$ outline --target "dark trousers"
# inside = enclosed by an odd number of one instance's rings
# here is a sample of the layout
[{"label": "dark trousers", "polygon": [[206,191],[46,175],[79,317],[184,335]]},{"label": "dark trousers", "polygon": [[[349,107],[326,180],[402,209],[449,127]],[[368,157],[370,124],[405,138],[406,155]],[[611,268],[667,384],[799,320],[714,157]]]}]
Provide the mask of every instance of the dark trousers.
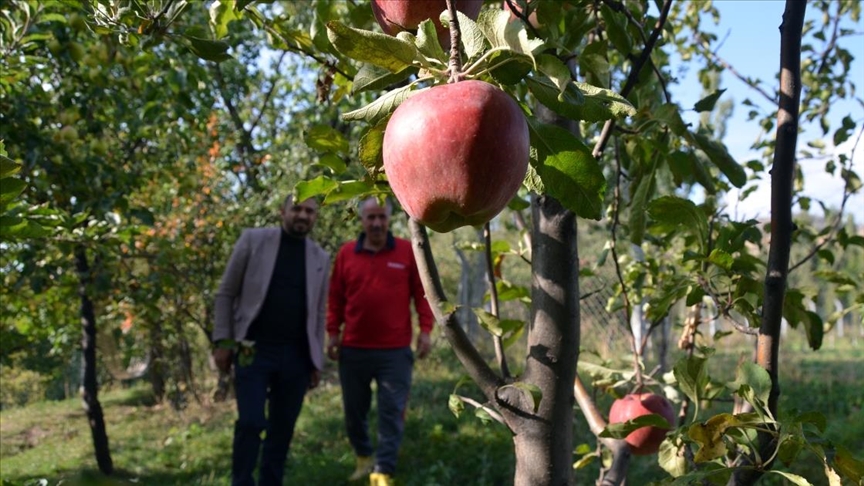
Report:
[{"label": "dark trousers", "polygon": [[[414,358],[410,347],[391,349],[368,349],[341,347],[339,362],[339,372],[348,438],[356,454],[360,456],[370,456],[375,452],[376,460],[376,471],[393,474],[396,468],[397,458],[404,431],[404,417],[411,384]],[[368,416],[371,404],[371,383],[374,379],[377,385],[378,429],[377,454],[373,447],[368,432]]]},{"label": "dark trousers", "polygon": [[[255,486],[253,473],[260,454],[259,486],[282,485],[285,464],[296,421],[300,412],[305,394],[309,385],[312,368],[307,343],[288,344],[290,345],[261,345],[256,343],[253,361],[244,367],[235,361],[235,386],[238,416],[234,431],[232,462],[232,486]],[[266,435],[262,444],[261,433],[265,429]],[[267,406],[267,413],[265,417],[265,402]]]}]

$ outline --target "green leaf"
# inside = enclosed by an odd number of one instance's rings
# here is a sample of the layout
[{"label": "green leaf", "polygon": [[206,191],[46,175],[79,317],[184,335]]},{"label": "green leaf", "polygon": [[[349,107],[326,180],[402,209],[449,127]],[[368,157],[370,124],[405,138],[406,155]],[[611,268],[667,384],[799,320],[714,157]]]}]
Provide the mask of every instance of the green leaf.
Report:
[{"label": "green leaf", "polygon": [[633,196],[630,203],[629,219],[630,237],[631,241],[636,245],[640,245],[643,239],[645,230],[648,199],[652,193],[657,165],[657,157],[655,156],[650,168],[648,172],[642,175],[639,181],[636,191]]},{"label": "green leaf", "polygon": [[535,65],[533,54],[535,50],[543,46],[543,41],[539,39],[529,39],[523,22],[511,22],[509,11],[502,9],[483,9],[480,14],[477,21],[477,25],[489,42],[492,48],[505,47],[517,53],[529,56]]},{"label": "green leaf", "polygon": [[805,478],[795,474],[787,472],[775,470],[769,470],[768,473],[782,476],[793,484],[800,486],[812,486],[812,484]]},{"label": "green leaf", "polygon": [[710,139],[705,135],[697,133],[693,135],[696,144],[720,170],[736,188],[741,188],[747,183],[747,176],[743,167],[734,160],[722,143]]},{"label": "green leaf", "polygon": [[674,442],[667,438],[660,444],[660,448],[658,454],[658,463],[663,469],[673,477],[680,477],[687,473],[687,460],[683,454],[679,454],[679,449]]},{"label": "green leaf", "polygon": [[582,92],[585,101],[582,110],[583,115],[581,120],[590,121],[604,121],[610,119],[619,119],[628,116],[632,116],[636,114],[636,110],[628,100],[619,94],[611,90],[589,84],[573,81],[574,86]]},{"label": "green leaf", "polygon": [[601,11],[602,17],[605,23],[607,35],[614,48],[626,56],[632,52],[632,40],[627,31],[627,18],[622,14],[618,14],[614,11],[604,2],[601,7]]},{"label": "green leaf", "polygon": [[357,180],[341,181],[325,195],[324,204],[330,204],[358,197],[363,197],[376,194],[383,192],[376,188],[372,182],[364,179],[365,180]]},{"label": "green leaf", "polygon": [[384,89],[396,83],[403,81],[418,72],[418,68],[410,67],[395,73],[371,64],[363,64],[353,79],[352,90],[352,94],[356,94],[362,92],[367,91]]},{"label": "green leaf", "polygon": [[580,72],[584,74],[587,82],[604,88],[609,88],[610,68],[608,57],[608,44],[605,40],[601,41],[598,40],[590,43],[585,46],[579,56],[579,64]]},{"label": "green leaf", "polygon": [[727,89],[715,90],[712,94],[711,94],[697,102],[694,106],[694,110],[698,112],[709,112],[713,110],[715,105],[718,100]]},{"label": "green leaf", "polygon": [[839,145],[848,140],[851,135],[854,131],[856,127],[856,123],[852,119],[849,114],[842,119],[841,126],[838,130],[836,130],[833,136],[833,143],[835,147]]},{"label": "green leaf", "polygon": [[758,410],[767,408],[768,400],[772,385],[770,376],[766,370],[753,362],[745,361],[740,364],[736,371],[736,380],[729,385],[729,387],[754,406]]},{"label": "green leaf", "polygon": [[313,126],[305,135],[304,140],[307,146],[314,150],[347,154],[349,150],[349,143],[342,133],[330,126],[321,124]]},{"label": "green leaf", "polygon": [[[486,44],[484,34],[475,21],[468,17],[462,12],[457,9],[457,17],[459,22],[460,34],[460,40],[468,60],[474,59],[484,52]],[[449,27],[450,16],[449,11],[445,10],[441,13],[439,20],[443,26]],[[447,34],[449,37],[450,33],[448,28]]]},{"label": "green leaf", "polygon": [[224,37],[228,34],[228,24],[233,21],[238,19],[236,7],[236,0],[216,0],[211,5],[209,9],[211,31],[216,39],[220,39]]},{"label": "green leaf", "polygon": [[352,28],[337,21],[331,21],[327,23],[328,37],[335,49],[346,56],[361,62],[370,63],[386,69],[392,72],[399,72],[412,65],[419,51],[413,44],[389,35]]},{"label": "green leaf", "polygon": [[489,73],[495,81],[501,84],[509,86],[518,84],[532,72],[533,64],[531,59],[527,56],[508,50],[504,50],[495,52],[489,56],[487,62]]},{"label": "green leaf", "polygon": [[718,249],[714,249],[709,256],[708,259],[709,262],[725,270],[731,270],[734,260],[733,256],[726,252]]},{"label": "green leaf", "polygon": [[294,189],[296,201],[303,201],[309,198],[317,196],[325,195],[337,186],[338,182],[328,177],[323,176],[319,176],[313,179],[305,181],[301,181],[296,184]]},{"label": "green leaf", "polygon": [[26,182],[17,178],[8,177],[0,179],[0,207],[4,206],[13,200],[21,194],[27,186]]},{"label": "green leaf", "polygon": [[464,410],[464,404],[457,394],[450,394],[448,401],[448,407],[455,417],[459,417]]},{"label": "green leaf", "polygon": [[861,484],[862,479],[864,479],[864,461],[855,458],[846,448],[841,445],[836,445],[835,450],[836,448],[833,464],[838,473],[849,479],[855,484]]},{"label": "green leaf", "polygon": [[360,140],[358,154],[359,160],[373,178],[383,171],[383,146],[384,132],[387,124],[387,120],[383,120],[376,125],[368,129],[363,135]]},{"label": "green leaf", "polygon": [[704,213],[692,201],[672,196],[665,196],[651,201],[648,207],[648,212],[654,223],[654,230],[661,232],[672,232],[682,227],[696,236],[702,252],[707,245],[708,231],[708,220]]},{"label": "green leaf", "polygon": [[0,228],[3,228],[0,232],[0,239],[5,240],[25,240],[46,237],[49,233],[47,229],[31,220],[22,218],[3,216],[0,219]]},{"label": "green leaf", "polygon": [[599,437],[619,439],[624,439],[632,432],[641,428],[648,426],[656,427],[664,429],[670,429],[671,427],[667,420],[658,414],[653,414],[642,415],[621,423],[610,423],[599,435]]},{"label": "green leaf", "polygon": [[346,170],[347,166],[346,162],[342,158],[337,155],[333,153],[324,153],[318,160],[318,164],[325,167],[329,168],[332,174],[337,175],[341,174]]},{"label": "green leaf", "polygon": [[502,320],[490,313],[480,308],[473,308],[472,310],[477,317],[480,324],[485,329],[491,334],[498,337],[503,337],[509,333],[517,329],[523,325],[522,321],[516,320]]},{"label": "green leaf", "polygon": [[532,399],[533,405],[533,412],[536,413],[543,397],[542,392],[538,386],[519,381],[499,387],[499,391],[508,388],[514,388],[528,395]]},{"label": "green leaf", "polygon": [[496,280],[496,289],[499,301],[503,302],[515,300],[519,300],[526,303],[530,303],[531,298],[529,289],[523,286],[515,285],[505,280]]},{"label": "green leaf", "polygon": [[215,62],[222,62],[232,58],[228,53],[230,46],[225,42],[221,41],[217,41],[196,37],[185,33],[182,37],[186,40],[186,47],[195,55],[202,59]]},{"label": "green leaf", "polygon": [[415,44],[420,53],[424,55],[428,61],[434,60],[446,67],[448,62],[448,56],[444,51],[438,39],[437,32],[434,22],[429,18],[420,23],[417,34]]},{"label": "green leaf", "polygon": [[731,428],[740,426],[741,424],[736,417],[728,413],[722,413],[702,422],[698,422],[691,425],[688,430],[688,434],[689,438],[700,445],[694,456],[694,462],[700,463],[714,460],[726,454],[727,448],[723,437],[727,431]]},{"label": "green leaf", "polygon": [[[369,104],[359,109],[343,114],[342,119],[346,121],[355,121],[360,120],[365,121],[373,125],[390,116],[403,101],[415,93],[411,84],[398,89],[390,91]],[[415,92],[420,92],[423,90],[419,90]]]},{"label": "green leaf", "polygon": [[540,54],[537,58],[538,69],[557,87],[558,91],[557,99],[563,102],[565,90],[570,86],[572,79],[570,69],[557,57],[550,54]]},{"label": "green leaf", "polygon": [[[563,93],[558,90],[556,83],[546,76],[541,74],[535,74],[525,79],[528,89],[541,103],[560,115],[577,121],[582,120],[585,115],[586,111],[582,105],[586,102],[583,93],[572,83],[568,83],[564,88]],[[596,120],[586,120],[589,121],[598,121]]]},{"label": "green leaf", "polygon": [[606,180],[599,164],[585,145],[569,131],[553,125],[544,124],[529,118],[529,126],[532,146],[536,148],[539,160],[535,168],[547,193],[560,201],[562,205],[579,216],[599,221],[602,215],[603,200],[606,188]]},{"label": "green leaf", "polygon": [[700,402],[701,392],[709,382],[707,371],[704,358],[694,357],[685,357],[678,361],[673,368],[673,373],[681,390],[697,407]]},{"label": "green leaf", "polygon": [[[19,172],[23,166],[21,163],[16,162],[9,158],[4,155],[0,155],[0,179],[13,175]],[[0,188],[0,192],[2,192],[2,188]]]},{"label": "green leaf", "polygon": [[684,122],[677,105],[667,103],[652,111],[651,114],[657,120],[665,125],[676,135],[689,139],[690,133],[687,128],[687,126]]},{"label": "green leaf", "polygon": [[[805,441],[803,437],[799,435],[795,435],[790,432],[782,434],[778,449],[777,456],[787,467],[796,461],[804,447]],[[799,429],[794,432],[799,434],[804,433]]]}]

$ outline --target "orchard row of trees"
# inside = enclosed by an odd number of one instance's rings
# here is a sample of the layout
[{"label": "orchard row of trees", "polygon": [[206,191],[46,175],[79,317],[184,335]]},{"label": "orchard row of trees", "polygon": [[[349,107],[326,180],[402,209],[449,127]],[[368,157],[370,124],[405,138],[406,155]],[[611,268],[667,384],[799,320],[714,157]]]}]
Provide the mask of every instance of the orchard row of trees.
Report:
[{"label": "orchard row of trees", "polygon": [[[862,185],[849,156],[827,157],[827,147],[861,138],[861,113],[833,114],[837,101],[855,98],[853,58],[844,47],[861,12],[855,2],[789,2],[784,19],[766,19],[766,36],[782,21],[782,84],[743,78],[774,106],[766,111],[745,100],[765,131],[754,148],[763,154],[759,160],[736,161],[723,145],[724,115],[730,108],[720,86],[729,67],[714,51],[718,39],[702,25],[716,13],[710,2],[510,1],[514,15],[488,1],[477,19],[456,15],[462,42],[456,65],[470,68],[469,75],[502,88],[519,101],[531,128],[532,158],[523,189],[499,219],[499,231],[430,235],[413,221],[407,227],[419,248],[429,296],[445,335],[483,396],[482,403],[454,395],[450,406],[476,405],[514,432],[517,484],[571,484],[574,464],[598,459],[597,453],[575,456],[572,442],[573,398],[606,452],[601,482],[614,485],[624,480],[630,451],[622,438],[647,421],[611,426],[591,398],[590,387],[616,396],[669,384],[682,392],[678,427],[661,446],[659,465],[677,479],[751,484],[770,470],[776,457],[789,462],[805,449],[824,459],[828,476],[861,480],[864,468],[840,445],[815,445],[801,431],[819,421],[806,413],[778,421],[777,374],[781,316],[818,350],[826,328],[864,307],[861,254],[864,238],[848,224],[846,202]],[[330,250],[352,235],[350,201],[389,191],[381,160],[383,132],[391,112],[414,91],[448,80],[454,66],[428,22],[415,35],[381,36],[368,3],[339,0],[277,3],[231,0],[209,2],[108,0],[53,2],[13,0],[2,9],[0,101],[0,224],[4,286],[2,364],[62,375],[62,364],[80,355],[84,398],[100,469],[109,474],[113,468],[98,395],[98,348],[115,376],[133,361],[146,362],[155,396],[171,398],[176,405],[199,396],[213,297],[224,259],[242,227],[271,223],[275,207],[287,191],[322,198],[325,205],[314,236]],[[708,378],[705,367],[712,351],[695,345],[697,335],[706,332],[700,317],[688,320],[684,357],[674,365],[674,382],[662,384],[643,358],[648,337],[682,304],[699,317],[707,301],[741,333],[760,335],[755,362],[742,365],[735,375]],[[607,310],[629,323],[636,312],[645,318],[628,332],[631,363],[597,363],[580,355],[580,282],[604,270],[615,276]],[[806,182],[795,159],[824,159],[826,171],[845,181],[843,207],[825,209],[824,220],[795,215],[821,202],[799,196]],[[747,193],[770,181],[773,188],[772,223],[734,220],[723,200],[732,187]],[[698,69],[706,96],[693,107],[680,106],[672,95],[674,55]],[[495,358],[486,360],[464,330],[475,317],[489,333]],[[698,411],[703,400],[732,397],[738,403],[729,413],[708,417]],[[832,315],[812,312],[809,302],[837,298],[844,305]],[[596,256],[578,246],[589,228],[605,242]],[[730,393],[708,396],[709,380],[734,383]],[[818,126],[814,140],[796,141],[799,125]],[[439,258],[454,241],[462,265]],[[698,125],[684,123],[687,109],[703,114]],[[821,285],[794,276],[811,270]],[[490,289],[485,301],[478,299],[477,285]],[[516,234],[507,241],[493,241],[493,235]]]}]

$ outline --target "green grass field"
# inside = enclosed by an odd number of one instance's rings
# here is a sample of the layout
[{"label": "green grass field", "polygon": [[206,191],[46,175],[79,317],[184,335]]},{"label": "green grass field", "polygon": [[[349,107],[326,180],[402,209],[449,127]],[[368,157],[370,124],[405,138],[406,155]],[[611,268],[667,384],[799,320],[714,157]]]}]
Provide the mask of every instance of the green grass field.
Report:
[{"label": "green grass field", "polygon": [[[153,405],[147,387],[139,386],[128,389],[108,391],[100,395],[106,418],[112,456],[117,473],[109,480],[97,474],[88,427],[80,401],[46,402],[0,412],[0,476],[4,485],[49,484],[226,485],[230,483],[230,456],[234,409],[233,401],[202,405],[193,401],[181,412],[166,405]],[[456,419],[447,407],[447,399],[462,374],[449,349],[442,348],[417,365],[396,484],[405,485],[511,485],[514,463],[510,434],[502,425],[482,423],[469,412]],[[784,351],[781,409],[818,410],[828,417],[827,437],[844,445],[859,458],[864,450],[864,376],[859,369],[864,365],[864,349],[847,347],[841,351]],[[321,386],[308,396],[295,433],[285,484],[344,484],[353,467],[353,456],[342,428],[341,400],[334,369],[329,369]],[[653,457],[639,457],[632,462],[630,484],[642,484],[665,476]],[[803,459],[788,469],[805,476],[814,484],[827,484],[817,462]],[[731,353],[718,356],[711,373],[719,375],[733,369],[738,356]],[[581,419],[576,421],[576,444],[596,444]],[[593,484],[597,471],[596,466],[577,471],[577,484]],[[771,481],[763,484],[783,484]]]}]

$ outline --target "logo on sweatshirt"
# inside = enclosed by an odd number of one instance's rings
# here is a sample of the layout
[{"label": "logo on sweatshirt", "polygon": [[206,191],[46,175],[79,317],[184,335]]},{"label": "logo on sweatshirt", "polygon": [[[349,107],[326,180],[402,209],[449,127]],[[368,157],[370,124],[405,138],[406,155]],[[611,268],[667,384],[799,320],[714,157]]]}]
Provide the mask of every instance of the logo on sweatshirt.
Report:
[{"label": "logo on sweatshirt", "polygon": [[401,269],[405,269],[406,265],[396,262],[387,262],[387,266],[390,268]]}]

